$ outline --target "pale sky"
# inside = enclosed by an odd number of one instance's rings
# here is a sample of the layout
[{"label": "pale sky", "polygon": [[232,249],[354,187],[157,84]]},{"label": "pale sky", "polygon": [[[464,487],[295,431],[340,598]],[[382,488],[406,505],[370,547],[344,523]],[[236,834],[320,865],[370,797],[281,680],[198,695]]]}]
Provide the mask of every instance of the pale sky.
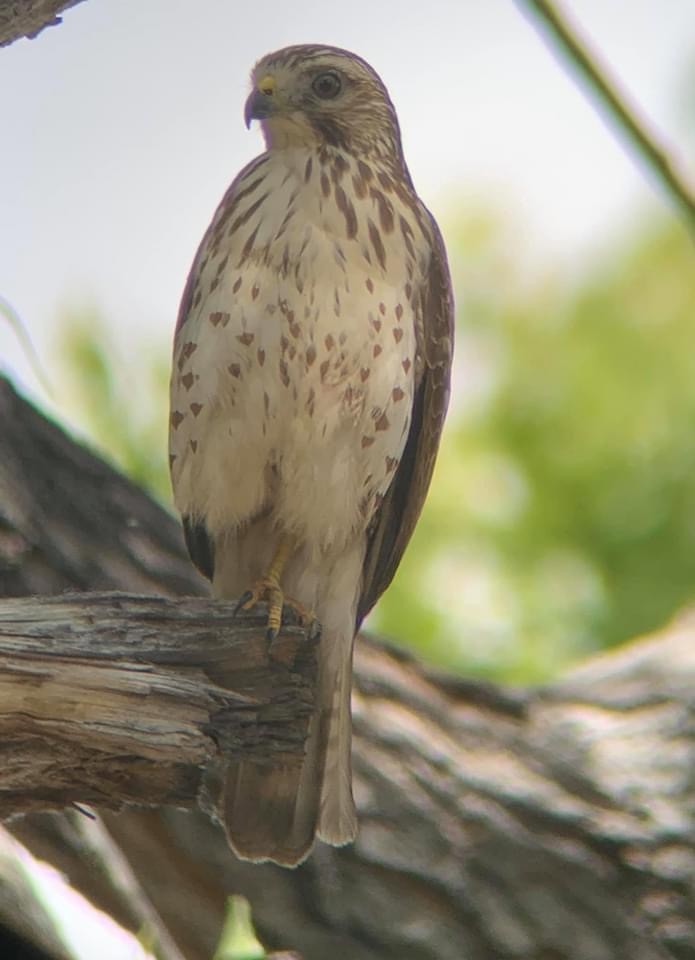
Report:
[{"label": "pale sky", "polygon": [[[417,187],[447,232],[452,194],[473,206],[487,198],[510,208],[518,225],[521,257],[534,250],[580,264],[596,253],[640,205],[666,203],[636,168],[512,0],[379,0],[353,0],[347,5],[309,0],[240,4],[234,0],[90,0],[65,13],[63,25],[0,52],[3,175],[0,179],[0,296],[9,301],[28,327],[50,378],[58,310],[73,305],[94,304],[125,343],[169,342],[179,299],[193,254],[222,192],[242,165],[261,149],[260,131],[244,129],[242,113],[250,68],[260,55],[289,43],[323,41],[353,49],[372,63],[386,82],[399,113],[407,158]],[[695,49],[695,4],[690,0],[574,0],[573,15],[670,146],[683,141],[678,99]],[[13,335],[0,318],[0,363],[31,391],[39,388]]]}]

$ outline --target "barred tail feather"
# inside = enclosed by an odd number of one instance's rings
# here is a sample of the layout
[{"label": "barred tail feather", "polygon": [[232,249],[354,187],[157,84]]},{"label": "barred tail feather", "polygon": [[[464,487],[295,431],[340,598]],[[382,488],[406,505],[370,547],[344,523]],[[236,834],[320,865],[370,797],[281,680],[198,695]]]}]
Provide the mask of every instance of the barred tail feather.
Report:
[{"label": "barred tail feather", "polygon": [[317,835],[331,845],[343,845],[354,839],[358,827],[351,788],[351,725],[350,704],[352,641],[329,635],[322,636],[316,711],[311,721],[303,760],[296,763],[263,763],[255,761],[240,761],[230,765],[225,783],[224,818],[229,843],[240,858],[257,862],[271,860],[286,866],[296,866],[309,856]]}]

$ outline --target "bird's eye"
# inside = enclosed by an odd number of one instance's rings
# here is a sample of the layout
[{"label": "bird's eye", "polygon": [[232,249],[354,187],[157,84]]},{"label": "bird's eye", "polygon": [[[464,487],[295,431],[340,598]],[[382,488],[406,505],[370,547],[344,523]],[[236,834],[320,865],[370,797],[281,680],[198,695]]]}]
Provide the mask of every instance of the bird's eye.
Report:
[{"label": "bird's eye", "polygon": [[321,99],[325,100],[334,99],[340,92],[342,88],[342,81],[340,75],[335,71],[330,70],[320,73],[314,79],[312,83],[312,88],[315,94]]}]

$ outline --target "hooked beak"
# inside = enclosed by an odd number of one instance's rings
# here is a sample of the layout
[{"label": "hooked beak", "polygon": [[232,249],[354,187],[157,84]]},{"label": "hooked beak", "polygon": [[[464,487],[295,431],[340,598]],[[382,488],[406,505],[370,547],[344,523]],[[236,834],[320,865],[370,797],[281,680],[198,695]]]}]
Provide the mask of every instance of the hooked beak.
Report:
[{"label": "hooked beak", "polygon": [[276,109],[275,96],[275,82],[272,76],[268,75],[261,80],[248,98],[245,105],[244,115],[245,123],[248,129],[253,119],[262,120],[267,118]]},{"label": "hooked beak", "polygon": [[261,120],[267,118],[273,110],[274,105],[272,95],[266,94],[259,90],[254,90],[246,101],[244,112],[244,121],[248,129],[253,119]]}]

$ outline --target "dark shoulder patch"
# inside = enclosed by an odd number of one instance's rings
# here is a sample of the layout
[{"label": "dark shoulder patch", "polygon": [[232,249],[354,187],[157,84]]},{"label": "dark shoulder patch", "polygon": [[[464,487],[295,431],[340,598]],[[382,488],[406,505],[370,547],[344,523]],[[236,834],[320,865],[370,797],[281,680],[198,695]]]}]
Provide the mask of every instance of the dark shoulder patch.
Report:
[{"label": "dark shoulder patch", "polygon": [[194,564],[203,575],[212,581],[214,573],[214,544],[203,522],[193,522],[191,518],[185,516],[182,518],[185,540],[190,556]]}]

